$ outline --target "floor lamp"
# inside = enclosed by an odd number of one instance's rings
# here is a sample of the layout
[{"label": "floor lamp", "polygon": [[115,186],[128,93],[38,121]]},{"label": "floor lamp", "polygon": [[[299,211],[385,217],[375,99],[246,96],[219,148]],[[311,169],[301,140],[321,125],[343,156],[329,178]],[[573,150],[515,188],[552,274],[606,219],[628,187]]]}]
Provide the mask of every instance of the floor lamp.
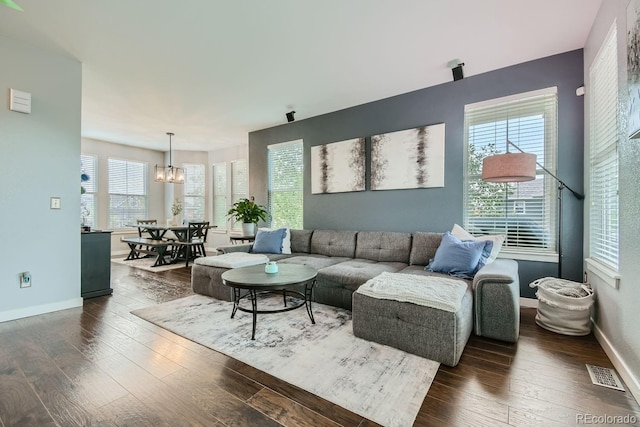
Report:
[{"label": "floor lamp", "polygon": [[[546,168],[537,162],[535,153],[526,153],[519,147],[507,139],[507,153],[490,156],[483,158],[482,181],[498,183],[520,182],[534,180],[536,176],[536,165],[552,177],[558,182],[558,218],[557,234],[558,266],[558,277],[562,279],[562,201],[563,191],[566,187],[578,200],[584,200],[584,195],[573,190],[555,175]],[[509,146],[514,147],[520,153],[509,153]]]}]

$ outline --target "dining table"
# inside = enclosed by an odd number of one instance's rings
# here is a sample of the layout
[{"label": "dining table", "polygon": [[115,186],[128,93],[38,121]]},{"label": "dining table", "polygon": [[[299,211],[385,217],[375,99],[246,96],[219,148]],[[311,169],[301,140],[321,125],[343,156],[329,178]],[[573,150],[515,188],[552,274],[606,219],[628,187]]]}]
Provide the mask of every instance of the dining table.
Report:
[{"label": "dining table", "polygon": [[[173,225],[145,224],[135,224],[126,226],[139,229],[141,235],[147,232],[152,240],[167,240],[166,234],[170,231],[172,232],[178,242],[189,242],[190,240],[188,224],[180,225]],[[187,250],[188,246],[180,246],[179,250],[174,253],[171,260],[171,263],[175,263],[181,260],[186,260],[188,264],[190,256],[186,256],[190,251]],[[217,228],[217,225],[210,225],[208,229]]]}]

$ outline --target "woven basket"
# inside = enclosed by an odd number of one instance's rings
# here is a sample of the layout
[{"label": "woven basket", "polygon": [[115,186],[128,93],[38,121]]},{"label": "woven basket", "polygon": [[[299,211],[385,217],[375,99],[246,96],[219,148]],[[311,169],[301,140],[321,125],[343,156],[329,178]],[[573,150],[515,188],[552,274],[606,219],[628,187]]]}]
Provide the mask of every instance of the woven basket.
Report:
[{"label": "woven basket", "polygon": [[594,294],[592,288],[587,284],[551,277],[546,277],[532,282],[529,287],[538,287],[536,294],[539,301],[537,312],[535,319],[536,323],[543,328],[560,334],[576,336],[588,335],[591,331],[591,324],[590,320],[591,308],[594,302]]}]

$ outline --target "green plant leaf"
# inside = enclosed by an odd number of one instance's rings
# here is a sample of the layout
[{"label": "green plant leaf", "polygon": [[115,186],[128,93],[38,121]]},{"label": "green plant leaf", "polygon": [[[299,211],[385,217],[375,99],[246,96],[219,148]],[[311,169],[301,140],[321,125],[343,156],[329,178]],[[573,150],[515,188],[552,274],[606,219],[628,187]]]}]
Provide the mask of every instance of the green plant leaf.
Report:
[{"label": "green plant leaf", "polygon": [[22,8],[13,1],[11,0],[0,0],[0,4],[3,4],[13,9],[20,11],[24,11]]}]

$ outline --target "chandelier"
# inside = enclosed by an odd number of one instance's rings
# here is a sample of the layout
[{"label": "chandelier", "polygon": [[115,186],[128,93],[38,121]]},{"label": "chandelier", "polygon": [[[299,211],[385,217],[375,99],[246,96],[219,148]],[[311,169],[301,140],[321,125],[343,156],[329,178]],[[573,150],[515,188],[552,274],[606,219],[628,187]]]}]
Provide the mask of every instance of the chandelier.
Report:
[{"label": "chandelier", "polygon": [[172,166],[172,158],[171,137],[175,134],[171,132],[167,132],[167,135],[169,135],[169,143],[170,147],[169,152],[169,166],[157,165],[155,167],[155,181],[158,182],[184,184],[185,180],[185,176],[184,169],[182,168]]}]

